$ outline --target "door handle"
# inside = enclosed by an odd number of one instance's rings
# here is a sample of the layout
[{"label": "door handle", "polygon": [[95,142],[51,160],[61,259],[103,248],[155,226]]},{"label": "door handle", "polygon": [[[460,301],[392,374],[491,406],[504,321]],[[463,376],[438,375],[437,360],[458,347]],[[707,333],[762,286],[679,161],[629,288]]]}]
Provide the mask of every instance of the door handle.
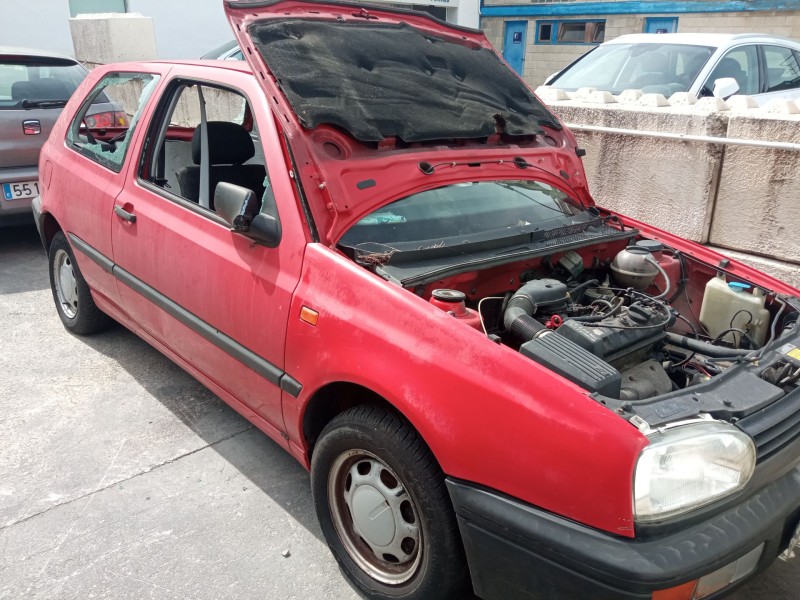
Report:
[{"label": "door handle", "polygon": [[121,206],[117,205],[114,207],[114,211],[117,216],[126,221],[132,223],[136,223],[136,215],[124,210]]}]

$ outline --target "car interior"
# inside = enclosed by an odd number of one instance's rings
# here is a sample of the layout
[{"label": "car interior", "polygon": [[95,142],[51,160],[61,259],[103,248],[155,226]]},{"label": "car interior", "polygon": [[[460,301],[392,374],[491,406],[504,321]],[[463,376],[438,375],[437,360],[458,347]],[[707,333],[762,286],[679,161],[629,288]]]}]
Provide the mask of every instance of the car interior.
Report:
[{"label": "car interior", "polygon": [[[154,122],[149,134],[156,139],[152,156],[146,158],[141,177],[172,194],[214,212],[214,192],[218,183],[226,182],[251,190],[260,198],[264,195],[266,174],[265,162],[251,110],[245,98],[232,90],[184,82],[175,88],[173,94],[165,96],[166,110],[159,111],[165,121]],[[202,191],[204,149],[207,149],[208,188]]]},{"label": "car interior", "polygon": [[27,99],[48,100],[68,100],[72,92],[65,83],[54,78],[50,77],[48,78],[36,79],[28,81],[18,81],[13,83],[11,87],[11,98],[18,101]]},{"label": "car interior", "polygon": [[722,78],[734,78],[739,86],[739,93],[743,95],[751,95],[760,93],[759,84],[758,61],[756,47],[752,45],[734,49],[722,58],[709,77],[706,84],[707,90],[713,93],[714,82]]}]

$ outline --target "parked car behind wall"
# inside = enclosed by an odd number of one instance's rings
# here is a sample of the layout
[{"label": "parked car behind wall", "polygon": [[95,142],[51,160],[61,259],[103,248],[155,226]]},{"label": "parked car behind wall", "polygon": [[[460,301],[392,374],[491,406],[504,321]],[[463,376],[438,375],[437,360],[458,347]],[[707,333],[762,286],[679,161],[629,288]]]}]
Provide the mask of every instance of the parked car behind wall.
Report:
[{"label": "parked car behind wall", "polygon": [[732,78],[737,82],[738,94],[752,96],[762,105],[774,99],[792,99],[800,97],[800,44],[789,39],[759,34],[637,34],[622,36],[598,46],[546,81],[551,86],[571,91],[584,87],[591,87],[616,94],[628,89],[640,89],[646,93],[660,93],[667,97],[678,92],[688,92],[698,97],[714,95],[715,84],[721,79]]}]

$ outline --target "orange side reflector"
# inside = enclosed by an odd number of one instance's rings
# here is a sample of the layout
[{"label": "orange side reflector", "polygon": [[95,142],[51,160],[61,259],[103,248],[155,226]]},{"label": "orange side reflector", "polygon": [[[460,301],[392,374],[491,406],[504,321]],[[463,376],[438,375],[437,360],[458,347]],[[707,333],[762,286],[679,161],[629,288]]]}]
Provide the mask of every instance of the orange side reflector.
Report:
[{"label": "orange side reflector", "polygon": [[319,315],[318,312],[307,307],[303,306],[300,313],[300,319],[305,322],[313,326],[317,325]]},{"label": "orange side reflector", "polygon": [[694,580],[676,587],[655,591],[652,595],[652,600],[691,600],[697,584],[697,580]]}]

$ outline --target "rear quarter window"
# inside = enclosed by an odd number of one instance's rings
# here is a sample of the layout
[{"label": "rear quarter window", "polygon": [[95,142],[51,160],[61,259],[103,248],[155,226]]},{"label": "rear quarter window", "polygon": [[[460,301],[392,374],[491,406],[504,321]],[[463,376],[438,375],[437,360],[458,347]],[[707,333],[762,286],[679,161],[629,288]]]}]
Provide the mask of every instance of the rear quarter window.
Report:
[{"label": "rear quarter window", "polygon": [[142,113],[159,80],[159,75],[145,73],[114,73],[106,76],[95,86],[86,99],[70,125],[67,135],[67,144],[84,156],[113,171],[120,172],[127,154],[129,144]]}]

